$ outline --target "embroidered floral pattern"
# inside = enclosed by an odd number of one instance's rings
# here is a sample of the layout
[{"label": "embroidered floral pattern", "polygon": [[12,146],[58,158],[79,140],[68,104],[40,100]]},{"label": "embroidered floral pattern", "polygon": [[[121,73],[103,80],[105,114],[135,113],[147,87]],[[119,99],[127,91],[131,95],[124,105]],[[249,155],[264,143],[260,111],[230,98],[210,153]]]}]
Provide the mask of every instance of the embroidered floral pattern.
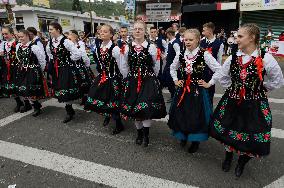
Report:
[{"label": "embroidered floral pattern", "polygon": [[113,80],[113,87],[115,96],[118,96],[120,92],[119,89],[119,85],[117,81],[115,80]]},{"label": "embroidered floral pattern", "polygon": [[261,101],[260,107],[262,111],[262,112],[264,115],[264,117],[267,122],[268,126],[271,126],[272,124],[272,115],[270,110],[269,105],[267,102],[263,101]]},{"label": "embroidered floral pattern", "polygon": [[229,136],[234,139],[240,141],[248,141],[249,139],[249,134],[245,133],[240,133],[236,131],[231,130],[230,132],[229,130]]},{"label": "embroidered floral pattern", "polygon": [[225,108],[227,104],[228,100],[229,99],[225,99],[221,104],[219,111],[219,117],[222,118],[224,116],[225,112]]},{"label": "embroidered floral pattern", "polygon": [[223,134],[225,130],[225,129],[221,126],[220,121],[216,120],[214,122],[214,126],[215,128],[218,132]]},{"label": "embroidered floral pattern", "polygon": [[137,104],[134,108],[134,110],[135,112],[140,111],[143,109],[148,108],[148,104],[144,102]]},{"label": "embroidered floral pattern", "polygon": [[254,134],[254,137],[255,141],[260,142],[266,142],[264,143],[272,141],[271,140],[271,132],[265,132],[267,133],[262,133]]},{"label": "embroidered floral pattern", "polygon": [[57,97],[66,95],[71,94],[79,93],[79,89],[78,88],[74,88],[74,89],[63,90],[55,91],[55,96]]}]

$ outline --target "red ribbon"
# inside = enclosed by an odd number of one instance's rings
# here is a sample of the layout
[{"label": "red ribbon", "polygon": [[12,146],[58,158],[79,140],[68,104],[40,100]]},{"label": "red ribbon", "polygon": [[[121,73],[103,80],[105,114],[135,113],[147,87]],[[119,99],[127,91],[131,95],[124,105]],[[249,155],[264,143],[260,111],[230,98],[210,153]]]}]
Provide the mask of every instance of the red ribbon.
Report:
[{"label": "red ribbon", "polygon": [[183,99],[184,99],[184,96],[187,90],[188,94],[190,91],[190,89],[191,77],[189,73],[185,84],[183,90],[182,96],[181,96],[177,106],[179,106]]},{"label": "red ribbon", "polygon": [[10,66],[11,68],[10,61],[11,60],[7,60],[6,62],[7,70],[7,81],[10,81],[11,76],[10,71]]},{"label": "red ribbon", "polygon": [[138,80],[137,89],[137,93],[139,93],[141,89],[142,81],[140,69],[138,69]]},{"label": "red ribbon", "polygon": [[263,67],[263,62],[261,57],[259,56],[258,56],[255,61],[255,63],[257,67],[257,72],[260,80],[263,81],[263,75],[262,77]]},{"label": "red ribbon", "polygon": [[126,45],[124,43],[120,49],[120,53],[123,54],[125,53],[125,47]]},{"label": "red ribbon", "polygon": [[211,55],[212,53],[212,47],[208,48],[206,48],[206,52],[207,50]]},{"label": "red ribbon", "polygon": [[48,87],[47,82],[45,78],[43,78],[43,85],[46,98],[47,97],[49,97]]},{"label": "red ribbon", "polygon": [[99,85],[100,85],[106,81],[106,74],[104,70],[102,73],[101,79],[99,83]]},{"label": "red ribbon", "polygon": [[[58,64],[58,58],[56,57],[54,66],[55,68],[56,74],[58,78],[58,66],[59,62]],[[54,52],[56,55],[56,48],[54,48]]]},{"label": "red ribbon", "polygon": [[157,48],[157,56],[156,60],[159,61],[161,58],[161,49]]}]

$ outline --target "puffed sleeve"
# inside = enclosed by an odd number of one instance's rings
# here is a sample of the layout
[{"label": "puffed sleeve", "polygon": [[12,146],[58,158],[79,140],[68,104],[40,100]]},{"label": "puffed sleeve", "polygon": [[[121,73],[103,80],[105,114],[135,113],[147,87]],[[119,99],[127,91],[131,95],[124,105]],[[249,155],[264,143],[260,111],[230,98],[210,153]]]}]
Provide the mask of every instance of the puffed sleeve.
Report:
[{"label": "puffed sleeve", "polygon": [[171,77],[172,77],[174,82],[178,80],[177,73],[178,68],[180,67],[180,63],[179,60],[174,60],[172,64],[170,66],[170,71]]},{"label": "puffed sleeve", "polygon": [[80,50],[83,61],[84,62],[86,67],[90,67],[90,59],[87,54],[85,47],[85,43],[81,42],[79,44],[80,49],[79,47],[79,51]]},{"label": "puffed sleeve", "polygon": [[43,50],[42,52],[42,50],[39,46],[35,45],[34,44],[31,48],[32,51],[36,56],[43,72],[44,68],[45,69],[46,64],[46,60],[45,55]]},{"label": "puffed sleeve", "polygon": [[3,40],[0,45],[0,53],[3,53],[4,52],[4,48],[5,42]]},{"label": "puffed sleeve", "polygon": [[220,71],[217,71],[215,76],[219,81],[222,86],[222,87],[227,88],[231,85],[232,81],[231,83],[230,69],[232,58],[232,56],[229,56],[224,63],[221,68]]},{"label": "puffed sleeve", "polygon": [[65,39],[64,44],[65,48],[69,51],[70,51],[71,55],[71,60],[76,61],[80,59],[82,57],[81,54],[80,50],[76,47],[74,43],[68,39]]},{"label": "puffed sleeve", "polygon": [[274,57],[271,54],[267,53],[266,53],[263,60],[264,66],[265,71],[266,69],[266,74],[267,78],[264,83],[264,85],[269,91],[280,88],[280,87],[284,86],[284,82],[283,75],[282,71],[278,63]]},{"label": "puffed sleeve", "polygon": [[173,46],[173,47],[175,51],[176,55],[174,59],[174,61],[178,61],[180,53],[180,45],[177,43],[176,42]]},{"label": "puffed sleeve", "polygon": [[221,44],[218,52],[217,59],[218,63],[222,64],[222,60],[224,51],[224,46],[225,45]]},{"label": "puffed sleeve", "polygon": [[50,47],[50,43],[49,41],[46,47],[46,51],[47,55],[49,58],[49,60],[52,60],[53,59],[53,55],[51,53]]},{"label": "puffed sleeve", "polygon": [[221,66],[217,61],[209,52],[205,51],[204,54],[204,58],[205,62],[208,66],[214,73],[211,80],[208,82],[212,85],[216,85],[214,84],[218,81],[219,77],[218,79],[218,73],[221,69]]},{"label": "puffed sleeve", "polygon": [[118,66],[118,67],[120,71],[123,76],[123,78],[127,77],[127,76],[129,72],[128,60],[128,56],[129,48],[127,44],[125,47],[125,53],[120,53],[120,48],[118,46],[114,47],[113,51],[112,52],[113,57],[116,59]]},{"label": "puffed sleeve", "polygon": [[153,68],[156,75],[158,75],[160,68],[160,60],[157,60],[157,49],[155,45],[154,44],[150,44],[149,50],[148,50],[150,55],[152,56],[153,62],[154,63]]}]

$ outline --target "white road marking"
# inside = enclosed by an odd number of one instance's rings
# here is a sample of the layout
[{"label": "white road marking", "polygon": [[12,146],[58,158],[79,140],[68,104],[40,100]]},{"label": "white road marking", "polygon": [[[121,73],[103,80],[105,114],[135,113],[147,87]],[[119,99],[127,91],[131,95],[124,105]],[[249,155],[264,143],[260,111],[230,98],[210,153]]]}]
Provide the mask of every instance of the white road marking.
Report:
[{"label": "white road marking", "polygon": [[109,186],[121,188],[146,188],[150,187],[157,188],[173,188],[171,187],[180,188],[195,188],[192,186],[175,182],[143,174],[133,172],[99,164],[66,156],[51,152],[50,151],[42,150],[13,143],[2,141],[0,141],[0,156],[36,166],[51,170],[90,181],[102,184]]},{"label": "white road marking", "polygon": [[[2,127],[6,125],[22,118],[33,113],[33,110],[30,110],[30,111],[23,113],[16,113],[2,119],[0,119],[0,127]],[[46,101],[43,103],[42,104],[43,107],[45,107],[49,105],[50,101],[49,99],[48,101]]]},{"label": "white road marking", "polygon": [[284,176],[281,177],[277,180],[266,186],[263,188],[281,188],[282,187],[283,188],[284,186]]}]

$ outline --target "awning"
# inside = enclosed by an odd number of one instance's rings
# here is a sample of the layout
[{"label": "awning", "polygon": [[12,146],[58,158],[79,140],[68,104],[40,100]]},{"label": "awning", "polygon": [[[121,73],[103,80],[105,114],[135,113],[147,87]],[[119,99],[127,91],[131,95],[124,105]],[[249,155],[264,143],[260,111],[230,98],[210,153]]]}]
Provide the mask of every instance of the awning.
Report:
[{"label": "awning", "polygon": [[241,0],[240,5],[240,11],[248,11],[265,10],[282,9],[284,9],[284,0]]},{"label": "awning", "polygon": [[230,2],[228,3],[221,3],[203,4],[199,4],[187,5],[183,6],[183,13],[190,12],[198,12],[207,11],[211,11],[232,10],[236,10],[237,8],[237,2]]}]

